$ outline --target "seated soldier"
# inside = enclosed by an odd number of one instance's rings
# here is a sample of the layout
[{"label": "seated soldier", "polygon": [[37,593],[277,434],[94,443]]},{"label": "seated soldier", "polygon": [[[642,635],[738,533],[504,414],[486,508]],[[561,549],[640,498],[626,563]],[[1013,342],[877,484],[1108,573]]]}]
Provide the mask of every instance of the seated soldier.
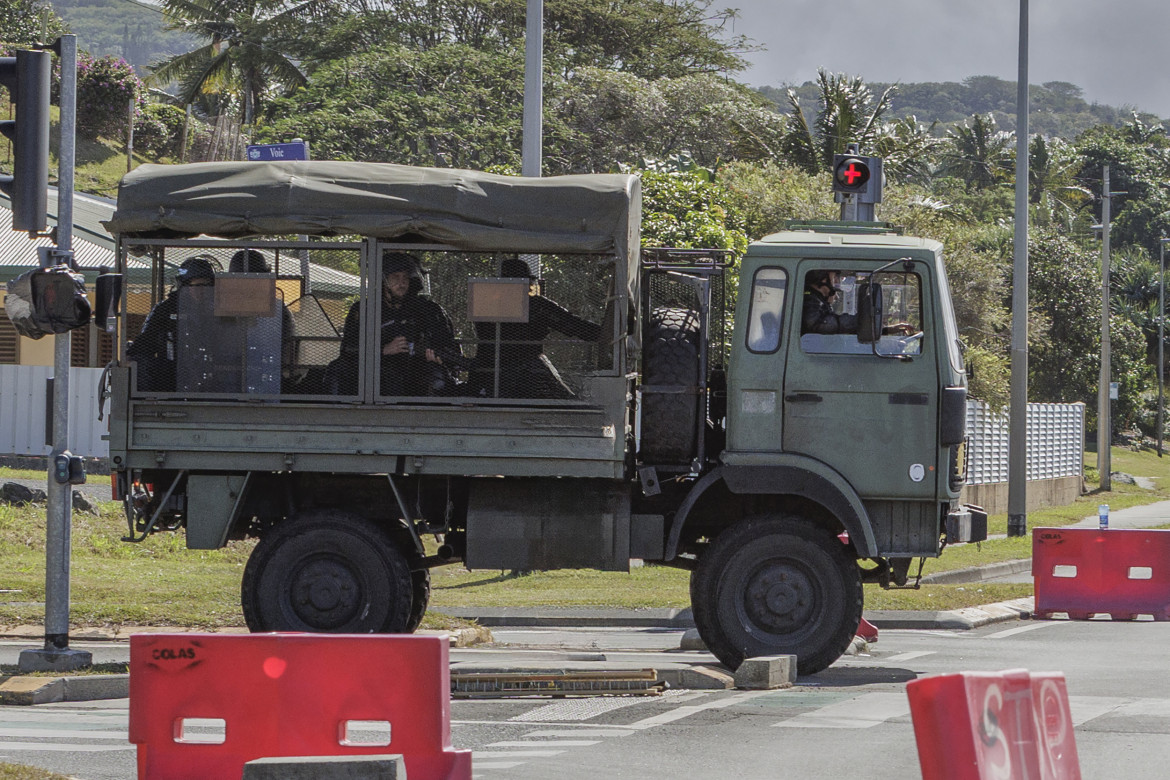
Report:
[{"label": "seated soldier", "polygon": [[[411,254],[389,251],[384,255],[380,337],[380,392],[382,396],[425,396],[448,395],[454,391],[455,379],[454,370],[462,359],[450,319],[444,309],[429,297],[423,294],[423,273],[420,260]],[[343,394],[356,394],[360,321],[360,300],[352,305],[345,322],[338,365],[338,391]]]}]

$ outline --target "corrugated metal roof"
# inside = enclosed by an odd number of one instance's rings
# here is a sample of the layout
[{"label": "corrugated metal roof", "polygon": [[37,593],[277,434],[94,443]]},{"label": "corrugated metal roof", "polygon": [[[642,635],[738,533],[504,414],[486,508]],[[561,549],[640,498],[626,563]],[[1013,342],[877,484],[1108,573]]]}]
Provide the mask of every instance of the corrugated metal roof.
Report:
[{"label": "corrugated metal roof", "polygon": [[[81,270],[96,272],[102,265],[114,267],[113,239],[100,224],[100,219],[107,219],[114,209],[114,202],[78,195],[74,201],[74,218],[73,249],[76,262]],[[52,241],[47,236],[29,240],[27,233],[13,231],[9,199],[0,193],[0,277],[9,277],[16,275],[3,269],[28,269],[39,265],[37,247],[53,247]],[[56,198],[54,189],[50,194],[50,225],[56,224]],[[133,260],[130,267],[148,269],[148,265],[139,260]]]},{"label": "corrugated metal roof", "polygon": [[[77,265],[87,277],[93,277],[102,266],[114,267],[114,240],[100,223],[112,216],[115,206],[114,201],[89,195],[76,194],[74,202],[74,218],[73,249]],[[0,192],[0,281],[10,280],[25,270],[39,266],[37,246],[51,247],[54,243],[47,237],[29,239],[27,233],[12,230],[11,204],[7,196]],[[311,264],[309,274],[312,287],[315,292],[348,295],[356,294],[361,283],[357,276],[317,264]],[[150,263],[129,254],[126,259],[128,280],[140,283],[149,282]],[[188,253],[181,252],[168,255],[168,265],[176,266],[189,254],[195,254],[207,250],[193,249]],[[50,190],[50,225],[56,222],[56,191]]]}]

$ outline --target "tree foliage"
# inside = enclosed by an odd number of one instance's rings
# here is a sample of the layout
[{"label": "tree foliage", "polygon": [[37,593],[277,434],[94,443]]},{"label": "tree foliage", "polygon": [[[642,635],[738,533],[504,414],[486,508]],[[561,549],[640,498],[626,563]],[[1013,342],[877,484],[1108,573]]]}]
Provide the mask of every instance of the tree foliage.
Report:
[{"label": "tree foliage", "polygon": [[163,7],[171,23],[169,28],[194,35],[206,43],[195,50],[169,58],[154,69],[153,79],[162,85],[174,80],[180,83],[180,100],[186,104],[194,103],[200,94],[218,95],[220,105],[240,105],[244,124],[252,124],[256,110],[273,90],[289,90],[306,82],[306,76],[282,48],[296,25],[312,21],[325,6],[327,0],[308,0],[287,4],[280,0],[164,0]]},{"label": "tree foliage", "polygon": [[819,89],[815,118],[810,121],[795,91],[789,90],[788,97],[792,118],[784,152],[788,160],[812,173],[831,168],[834,155],[844,152],[849,143],[858,143],[863,151],[874,148],[880,135],[880,120],[889,107],[894,88],[887,88],[877,99],[861,77],[833,73],[820,69],[817,81]]},{"label": "tree foliage", "polygon": [[0,49],[12,50],[28,47],[37,43],[49,43],[68,30],[64,24],[54,11],[50,4],[41,0],[0,0]]}]

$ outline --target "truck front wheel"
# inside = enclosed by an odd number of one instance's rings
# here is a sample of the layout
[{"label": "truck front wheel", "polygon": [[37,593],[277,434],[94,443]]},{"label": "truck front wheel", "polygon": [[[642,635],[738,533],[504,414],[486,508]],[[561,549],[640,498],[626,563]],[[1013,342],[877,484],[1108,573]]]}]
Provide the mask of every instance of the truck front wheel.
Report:
[{"label": "truck front wheel", "polygon": [[242,588],[242,609],[250,631],[297,631],[331,633],[402,633],[417,625],[412,612],[413,591],[411,571],[404,553],[384,529],[343,511],[309,512],[273,526],[259,541],[245,567]]},{"label": "truck front wheel", "polygon": [[841,656],[854,636],[862,615],[863,593],[860,572],[846,546],[830,532],[796,517],[772,515],[745,519],[721,533],[701,556],[691,582],[693,615],[700,635],[710,651],[727,667],[734,670],[748,657],[782,654],[797,655],[799,674],[812,674],[827,668]]}]

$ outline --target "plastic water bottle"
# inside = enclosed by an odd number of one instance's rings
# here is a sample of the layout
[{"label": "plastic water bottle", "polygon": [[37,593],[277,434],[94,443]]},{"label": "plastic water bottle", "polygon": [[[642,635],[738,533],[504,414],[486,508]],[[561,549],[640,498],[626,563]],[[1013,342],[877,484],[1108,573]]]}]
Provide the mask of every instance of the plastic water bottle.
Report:
[{"label": "plastic water bottle", "polygon": [[1098,510],[1099,512],[1099,526],[1100,530],[1108,530],[1109,524],[1109,505],[1105,504],[1099,506]]}]

